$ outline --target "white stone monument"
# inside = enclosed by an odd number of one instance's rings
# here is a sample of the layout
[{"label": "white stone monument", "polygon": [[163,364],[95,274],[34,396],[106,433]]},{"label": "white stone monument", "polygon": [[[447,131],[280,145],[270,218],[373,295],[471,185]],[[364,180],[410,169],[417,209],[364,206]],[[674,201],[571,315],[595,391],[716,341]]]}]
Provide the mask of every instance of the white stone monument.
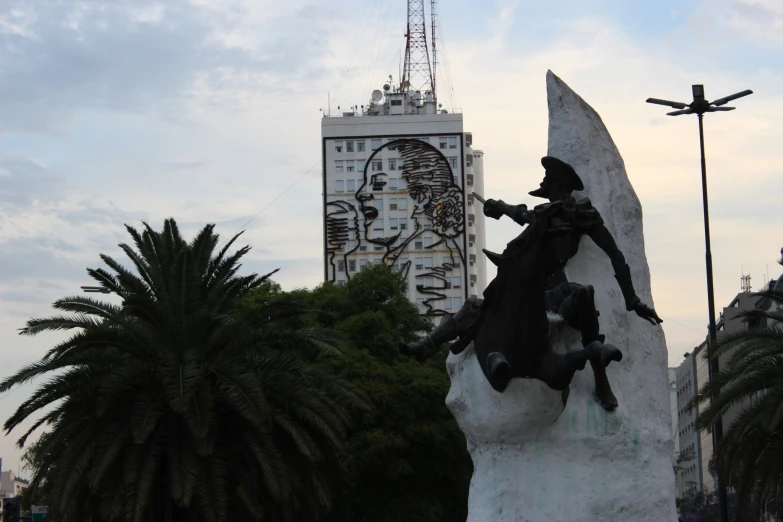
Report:
[{"label": "white stone monument", "polygon": [[[466,437],[474,468],[470,489],[468,522],[676,522],[675,479],[671,458],[673,447],[667,373],[667,350],[662,329],[625,310],[625,304],[608,257],[585,236],[576,255],[565,268],[570,281],[593,285],[602,333],[625,354],[622,362],[610,364],[606,371],[620,406],[609,414],[593,399],[593,375],[589,365],[573,379],[565,408],[560,394],[535,379],[513,379],[503,394],[493,391],[480,368],[471,345],[459,355],[449,354],[447,365],[452,384],[446,402]],[[549,111],[548,154],[571,164],[584,182],[585,190],[574,196],[591,198],[629,264],[636,292],[643,302],[652,306],[649,269],[645,255],[641,206],[626,173],[624,163],[600,116],[551,71],[546,74]],[[553,345],[556,350],[581,349],[579,334],[550,315]],[[538,158],[533,158],[530,165],[538,165]],[[531,188],[540,180],[531,180]]]}]

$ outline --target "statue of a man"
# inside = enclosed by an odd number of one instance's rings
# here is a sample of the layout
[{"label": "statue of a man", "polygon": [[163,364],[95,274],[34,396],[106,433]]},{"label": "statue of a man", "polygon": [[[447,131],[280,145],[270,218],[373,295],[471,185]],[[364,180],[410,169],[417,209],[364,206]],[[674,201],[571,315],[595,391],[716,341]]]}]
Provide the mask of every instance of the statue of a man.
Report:
[{"label": "statue of a man", "polygon": [[[544,219],[546,223],[535,223],[544,233],[537,235],[536,245],[531,245],[529,236],[524,233],[510,243],[501,256],[484,250],[493,263],[508,256],[516,250],[536,248],[534,273],[546,278],[545,304],[547,311],[559,314],[572,327],[580,331],[584,348],[595,342],[603,344],[606,338],[600,333],[593,286],[568,282],[564,271],[567,261],[576,254],[582,236],[587,235],[608,255],[615,272],[615,276],[625,300],[626,308],[655,325],[662,322],[654,309],[641,302],[636,294],[632,283],[630,269],[598,212],[587,198],[576,201],[572,195],[573,191],[583,190],[583,183],[572,166],[556,158],[548,156],[540,160],[546,171],[539,188],[529,194],[548,199],[549,203],[537,206],[531,211],[524,205],[509,205],[500,200],[486,200],[483,214],[497,220],[505,214],[522,226]],[[493,298],[503,285],[503,281],[496,277],[484,292],[484,299],[470,298],[454,316],[445,316],[437,327],[428,335],[414,343],[400,343],[400,350],[403,354],[428,357],[439,344],[453,340],[459,336],[460,340],[452,345],[452,351],[457,354],[467,345],[481,320],[481,310],[493,307]],[[618,406],[603,368],[608,362],[596,356],[589,359],[596,379],[594,392],[604,408],[611,411]],[[616,353],[612,360],[619,360],[621,356],[619,349],[603,353]]]}]

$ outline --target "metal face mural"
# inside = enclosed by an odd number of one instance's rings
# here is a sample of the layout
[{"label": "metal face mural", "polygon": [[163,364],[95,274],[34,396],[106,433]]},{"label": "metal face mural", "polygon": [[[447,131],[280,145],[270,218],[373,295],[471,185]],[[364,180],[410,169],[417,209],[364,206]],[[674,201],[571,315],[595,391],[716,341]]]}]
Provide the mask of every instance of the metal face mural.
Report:
[{"label": "metal face mural", "polygon": [[[427,271],[417,274],[416,288],[424,299],[424,305],[430,315],[441,315],[450,313],[442,309],[440,302],[447,296],[442,292],[449,288],[452,276],[461,276],[465,260],[462,242],[464,235],[464,193],[456,183],[448,160],[439,150],[428,143],[414,139],[404,139],[389,142],[372,153],[364,167],[363,178],[355,196],[358,209],[364,218],[360,231],[362,240],[373,247],[374,252],[378,246],[383,250],[383,262],[407,275],[413,262],[408,256],[434,260],[421,266]],[[400,223],[396,232],[382,222],[379,227],[376,221],[391,215],[388,206],[384,207],[384,194],[392,196],[407,196],[404,213],[398,206],[398,220],[405,219],[406,229]],[[424,244],[424,236],[431,238],[431,244]],[[390,180],[397,180],[398,187],[390,186]],[[392,172],[389,159],[396,168]]]},{"label": "metal face mural", "polygon": [[359,215],[355,206],[345,201],[334,201],[326,204],[326,224],[327,246],[330,276],[333,281],[339,273],[349,278],[349,269],[350,263],[348,256],[357,251],[361,242],[359,228]]}]

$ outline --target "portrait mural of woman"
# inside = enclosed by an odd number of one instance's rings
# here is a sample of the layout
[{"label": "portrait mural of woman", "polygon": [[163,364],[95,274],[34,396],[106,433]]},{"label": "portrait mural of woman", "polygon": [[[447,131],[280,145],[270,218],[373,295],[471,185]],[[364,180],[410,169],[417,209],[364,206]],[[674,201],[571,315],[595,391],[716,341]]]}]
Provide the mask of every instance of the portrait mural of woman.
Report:
[{"label": "portrait mural of woman", "polygon": [[326,229],[328,260],[331,280],[336,280],[338,274],[344,275],[349,279],[349,261],[348,256],[357,250],[361,241],[359,226],[358,211],[354,205],[345,201],[334,201],[326,204]]},{"label": "portrait mural of woman", "polygon": [[[416,274],[418,278],[432,279],[433,284],[416,284],[418,292],[424,296],[424,305],[430,315],[448,314],[438,305],[446,296],[443,292],[449,285],[450,277],[460,275],[465,262],[462,241],[465,224],[463,190],[456,184],[449,161],[439,150],[428,143],[414,138],[391,141],[374,151],[364,166],[363,179],[355,195],[359,210],[364,219],[361,228],[360,240],[383,250],[383,259],[386,264],[403,272],[407,277],[411,264],[408,254],[419,251],[416,255],[427,256],[427,249],[440,256],[440,264],[434,263],[423,273]],[[406,206],[408,227],[395,231],[388,227],[389,221],[383,222],[383,215],[391,215],[384,208],[383,195],[396,188],[401,191],[403,183],[411,204]],[[384,170],[384,165],[389,165],[389,159],[393,159],[398,170],[401,163],[401,173]],[[427,232],[433,236],[431,244],[417,246]],[[390,188],[390,179],[400,180],[399,186]]]}]

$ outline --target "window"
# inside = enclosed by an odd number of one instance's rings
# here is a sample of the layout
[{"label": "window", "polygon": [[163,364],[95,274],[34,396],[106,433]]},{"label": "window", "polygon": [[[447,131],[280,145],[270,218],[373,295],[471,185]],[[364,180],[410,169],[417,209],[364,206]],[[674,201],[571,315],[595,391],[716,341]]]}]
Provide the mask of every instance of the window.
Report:
[{"label": "window", "polygon": [[349,152],[354,152],[354,141],[346,141],[346,151]]},{"label": "window", "polygon": [[341,160],[337,160],[339,161],[335,161],[335,172],[343,172],[343,161]]},{"label": "window", "polygon": [[442,149],[447,149],[448,147],[448,138],[446,137],[440,137],[439,140],[439,148]]},{"label": "window", "polygon": [[399,221],[400,226],[400,230],[407,230],[407,218],[400,218]]},{"label": "window", "polygon": [[383,219],[376,219],[373,223],[373,230],[379,230],[383,231],[384,227]]},{"label": "window", "polygon": [[338,280],[337,283],[337,285],[341,287],[345,285],[345,280]]},{"label": "window", "polygon": [[382,196],[378,198],[373,200],[373,206],[380,212],[382,212],[384,208],[384,202]]},{"label": "window", "polygon": [[407,210],[407,198],[399,198],[398,201],[397,206],[398,204],[398,210]]},{"label": "window", "polygon": [[453,169],[456,168],[457,168],[457,157],[448,157],[448,160],[450,165]]},{"label": "window", "polygon": [[457,147],[457,137],[449,137],[448,140],[449,145],[449,149],[456,149]]},{"label": "window", "polygon": [[453,265],[453,268],[458,269],[456,268],[460,268],[461,264],[460,266],[460,261],[455,261]]},{"label": "window", "polygon": [[426,269],[430,269],[432,268],[433,258],[431,257],[425,257],[424,260],[424,268]]},{"label": "window", "polygon": [[415,245],[414,248],[418,250],[419,249],[423,249],[423,242],[419,240],[420,241],[415,241]]},{"label": "window", "polygon": [[365,141],[357,141],[357,151],[360,152],[364,152],[365,150]]},{"label": "window", "polygon": [[398,190],[397,185],[398,187],[398,178],[389,178],[389,186],[390,190],[394,190],[394,191]]},{"label": "window", "polygon": [[398,230],[398,218],[390,218],[390,230]]},{"label": "window", "polygon": [[350,192],[355,190],[355,180],[352,179],[348,179],[346,185],[346,190]]},{"label": "window", "polygon": [[396,170],[397,159],[389,159],[388,162],[389,166],[389,170]]},{"label": "window", "polygon": [[354,172],[354,161],[352,160],[347,160],[346,162],[345,160],[346,170],[348,172]]},{"label": "window", "polygon": [[424,248],[428,248],[432,246],[433,242],[433,238],[431,237],[424,237],[423,240],[423,244]]},{"label": "window", "polygon": [[354,272],[356,271],[356,260],[350,260],[348,261],[349,271]]},{"label": "window", "polygon": [[359,251],[365,251],[367,250],[367,246],[366,245],[362,245],[359,247]]},{"label": "window", "polygon": [[373,151],[374,151],[380,148],[382,144],[382,140],[380,139],[372,139],[371,142],[371,147]]},{"label": "window", "polygon": [[455,288],[460,288],[461,286],[461,276],[453,276],[452,279],[452,287]]},{"label": "window", "polygon": [[374,251],[382,251],[383,249],[383,247],[381,246],[374,246]]},{"label": "window", "polygon": [[454,309],[458,309],[461,308],[462,304],[462,298],[460,297],[455,297],[453,298],[453,302],[452,304]]},{"label": "window", "polygon": [[345,269],[345,264],[343,260],[338,260],[337,265],[337,269],[339,272],[343,272]]},{"label": "window", "polygon": [[[398,190],[405,190],[406,188],[406,182],[404,178],[400,178],[398,184]],[[402,164],[398,162],[398,170],[402,170]]]},{"label": "window", "polygon": [[389,201],[389,210],[397,210],[397,198],[390,198]]},{"label": "window", "polygon": [[423,278],[423,285],[428,288],[433,288],[434,284],[434,280],[432,276],[428,276]]},{"label": "window", "polygon": [[417,306],[421,309],[424,309],[424,299],[422,298],[416,298],[416,302]]},{"label": "window", "polygon": [[381,160],[373,160],[372,165],[372,171],[382,171],[383,168]]},{"label": "window", "polygon": [[452,298],[451,298],[448,297],[443,300],[443,309],[446,310],[451,310],[452,308]]},{"label": "window", "polygon": [[368,260],[366,259],[360,259],[359,262],[359,269],[360,271],[364,269],[368,264]]},{"label": "window", "polygon": [[425,143],[429,143],[429,137],[418,137],[420,138],[415,138]]},{"label": "window", "polygon": [[390,101],[391,106],[401,106],[402,104],[402,100],[398,99],[394,99]]},{"label": "window", "polygon": [[424,264],[423,257],[416,257],[415,260],[415,268],[418,269],[422,269],[424,268]]},{"label": "window", "polygon": [[335,141],[335,152],[340,153],[342,152],[343,148],[343,141]]},{"label": "window", "polygon": [[335,180],[335,192],[344,192],[344,181],[342,180]]}]

